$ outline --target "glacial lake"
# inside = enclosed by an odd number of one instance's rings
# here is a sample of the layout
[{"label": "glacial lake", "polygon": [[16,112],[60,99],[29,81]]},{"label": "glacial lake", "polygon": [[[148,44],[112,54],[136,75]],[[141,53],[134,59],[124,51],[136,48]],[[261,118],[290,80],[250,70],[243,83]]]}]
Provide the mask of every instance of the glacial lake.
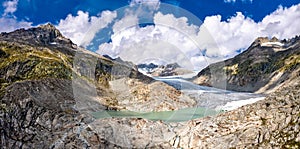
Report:
[{"label": "glacial lake", "polygon": [[124,111],[101,111],[92,113],[92,116],[97,119],[102,118],[122,118],[126,117],[135,118],[142,118],[155,121],[160,120],[167,122],[181,122],[203,117],[215,115],[221,112],[216,110],[204,108],[197,107],[199,108],[188,108],[177,110],[172,111],[152,112],[140,113],[142,112]]}]

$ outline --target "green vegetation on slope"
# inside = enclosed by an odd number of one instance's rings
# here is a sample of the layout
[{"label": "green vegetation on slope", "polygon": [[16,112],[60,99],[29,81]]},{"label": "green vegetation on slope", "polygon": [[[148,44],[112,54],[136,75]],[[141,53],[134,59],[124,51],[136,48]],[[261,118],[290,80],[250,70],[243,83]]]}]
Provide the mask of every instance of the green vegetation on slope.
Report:
[{"label": "green vegetation on slope", "polygon": [[17,81],[25,80],[30,79],[37,79],[47,77],[63,78],[67,79],[71,79],[71,74],[70,62],[67,57],[60,53],[51,51],[47,48],[35,49],[39,47],[34,47],[9,43],[1,43],[0,46],[1,51],[5,52],[6,57],[1,57],[0,64],[0,75],[5,77],[3,78],[9,83]]}]

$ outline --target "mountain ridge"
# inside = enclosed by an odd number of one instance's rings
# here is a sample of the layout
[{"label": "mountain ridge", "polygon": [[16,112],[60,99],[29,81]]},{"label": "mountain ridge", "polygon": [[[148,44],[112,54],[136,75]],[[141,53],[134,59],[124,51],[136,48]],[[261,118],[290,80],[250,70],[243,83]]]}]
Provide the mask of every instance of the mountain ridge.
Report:
[{"label": "mountain ridge", "polygon": [[[230,59],[216,63],[212,64],[199,72],[197,76],[193,78],[193,82],[197,84],[207,85],[230,90],[247,92],[268,93],[275,91],[278,86],[280,86],[283,82],[290,81],[290,79],[299,72],[300,58],[300,36],[295,36],[297,37],[287,40],[279,40],[275,38],[270,39],[266,37],[262,37],[258,38],[253,42],[249,48],[240,54]],[[224,81],[220,83],[225,83],[226,85],[222,87],[218,87],[218,83],[216,75],[211,73],[212,69],[217,72],[212,73],[224,73]]]},{"label": "mountain ridge", "polygon": [[139,64],[137,65],[138,69],[142,72],[150,75],[156,77],[173,76],[178,75],[182,75],[192,73],[192,71],[186,69],[181,67],[178,63],[174,62],[176,63],[171,63],[163,65],[158,65],[153,63],[145,64]]}]

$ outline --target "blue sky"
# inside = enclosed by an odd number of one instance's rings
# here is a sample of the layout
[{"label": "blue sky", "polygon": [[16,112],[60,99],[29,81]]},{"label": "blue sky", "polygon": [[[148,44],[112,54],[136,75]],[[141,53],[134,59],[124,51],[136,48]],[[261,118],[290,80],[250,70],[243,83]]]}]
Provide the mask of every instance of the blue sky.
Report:
[{"label": "blue sky", "polygon": [[[1,0],[2,7],[0,7],[0,32],[8,32],[20,28],[28,28],[49,22],[55,25],[65,36],[69,38],[75,43],[100,54],[107,54],[113,57],[117,57],[137,63],[153,59],[161,61],[177,62],[186,67],[191,66],[195,69],[199,70],[211,63],[232,57],[244,50],[258,37],[262,36],[270,38],[274,36],[280,39],[291,38],[296,35],[300,35],[300,0],[183,0],[42,0]],[[149,13],[151,18],[152,23],[142,26],[128,27],[139,24]],[[138,9],[142,7],[142,11]],[[164,49],[163,51],[156,49]]]},{"label": "blue sky", "polygon": [[[17,11],[13,14],[20,20],[26,20],[33,23],[33,25],[42,24],[40,23],[50,22],[54,24],[58,24],[59,20],[65,18],[69,14],[76,15],[77,11],[81,10],[90,13],[91,15],[95,15],[104,10],[114,10],[127,5],[130,3],[128,0],[42,0],[19,0],[18,7]],[[224,20],[232,16],[237,12],[240,12],[256,21],[261,21],[263,17],[269,14],[277,9],[280,5],[284,7],[289,7],[292,5],[300,3],[300,0],[253,0],[252,2],[249,0],[237,0],[234,2],[225,2],[221,0],[161,0],[161,2],[171,4],[186,9],[194,14],[202,20],[207,16],[220,14]],[[4,8],[1,6],[0,11],[3,15]],[[2,0],[1,4],[5,1]]]}]

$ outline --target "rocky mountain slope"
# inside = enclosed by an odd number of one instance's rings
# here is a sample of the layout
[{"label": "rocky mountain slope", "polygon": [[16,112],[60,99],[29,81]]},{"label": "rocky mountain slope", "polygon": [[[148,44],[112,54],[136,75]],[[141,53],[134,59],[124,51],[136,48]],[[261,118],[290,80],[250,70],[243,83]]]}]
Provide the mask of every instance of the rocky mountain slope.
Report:
[{"label": "rocky mountain slope", "polygon": [[[108,108],[117,109],[126,109],[144,111],[170,110],[192,106],[194,102],[183,95],[175,89],[161,82],[154,81],[152,78],[145,76],[137,71],[135,67],[124,62],[114,61],[98,55],[78,47],[68,39],[62,36],[60,32],[51,24],[47,24],[36,28],[31,28],[27,30],[22,29],[9,33],[1,33],[0,38],[0,48],[1,58],[0,62],[1,90],[1,97],[4,96],[7,87],[17,82],[30,80],[35,81],[46,78],[64,79],[72,83],[73,90],[76,90],[75,94],[78,103],[83,99],[90,99],[91,103],[85,107],[93,105],[92,103],[97,102]],[[150,103],[156,100],[165,103],[165,105],[153,105],[149,107]],[[159,99],[165,92],[170,93],[170,96]],[[158,90],[155,86],[163,86]],[[160,95],[152,95],[152,91]],[[87,104],[85,100],[81,104]],[[94,90],[91,94],[89,90]],[[134,107],[138,105],[139,109]]]},{"label": "rocky mountain slope", "polygon": [[0,148],[59,148],[63,146],[66,148],[79,147],[87,147],[96,142],[96,144],[105,145],[105,140],[101,140],[91,129],[86,130],[88,134],[81,135],[74,132],[77,129],[81,131],[82,124],[86,128],[88,123],[92,120],[88,113],[95,111],[108,110],[157,111],[173,110],[193,106],[195,101],[184,95],[179,91],[165,83],[156,81],[140,73],[133,67],[128,66],[123,63],[111,60],[88,51],[76,46],[72,41],[66,38],[51,24],[47,24],[34,28],[26,29],[20,29],[10,33],[0,33],[0,133]]},{"label": "rocky mountain slope", "polygon": [[[250,92],[265,93],[269,93],[274,91],[280,86],[284,83],[290,82],[293,77],[299,75],[300,61],[300,37],[296,35],[296,37],[288,40],[284,40],[280,41],[275,38],[270,39],[266,38],[257,38],[247,50],[233,58],[220,62],[211,65],[204,69],[195,77],[193,81],[197,84],[212,86],[219,88],[225,88],[229,90]],[[220,74],[223,75],[223,79],[221,79]],[[222,86],[218,85],[220,84],[225,84]]]}]

